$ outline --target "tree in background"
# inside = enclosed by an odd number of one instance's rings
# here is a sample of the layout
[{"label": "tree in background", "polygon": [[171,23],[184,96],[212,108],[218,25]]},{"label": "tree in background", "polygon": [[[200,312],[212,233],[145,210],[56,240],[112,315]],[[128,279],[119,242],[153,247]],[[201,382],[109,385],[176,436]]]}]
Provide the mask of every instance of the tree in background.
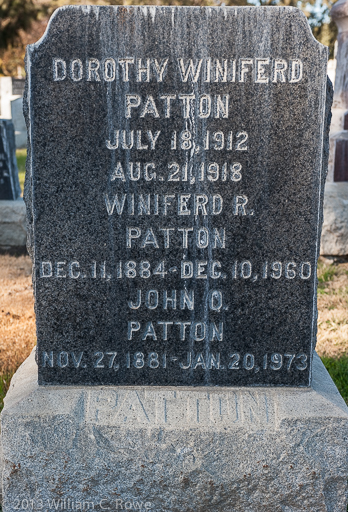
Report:
[{"label": "tree in background", "polygon": [[309,0],[305,2],[298,0],[0,0],[0,75],[15,76],[24,75],[24,62],[25,46],[38,40],[42,35],[46,27],[48,19],[56,8],[69,4],[82,5],[88,4],[97,5],[170,5],[197,6],[217,6],[221,5],[232,6],[254,5],[269,6],[290,6],[300,8],[306,15],[314,35],[322,44],[329,46],[331,59],[334,55],[334,46],[337,35],[337,29],[335,23],[330,21],[329,12],[335,1],[329,0]]},{"label": "tree in background", "polygon": [[42,8],[43,7],[33,3],[33,0],[0,0],[0,48],[3,49],[16,44],[21,30],[25,31],[29,29],[33,21],[37,19]]},{"label": "tree in background", "polygon": [[28,40],[27,33],[33,29],[33,24],[37,23],[40,18],[47,15],[47,5],[44,3],[40,3],[34,0],[0,0],[0,74],[14,76],[19,74],[19,70],[23,69],[24,65],[24,61],[25,45],[35,41]]},{"label": "tree in background", "polygon": [[321,0],[321,3],[317,2],[310,6],[313,8],[309,10],[308,20],[315,38],[323,44],[329,47],[330,53],[329,57],[330,59],[334,58],[334,48],[337,37],[337,25],[332,21],[330,19],[329,13],[336,0],[335,1],[325,0]]}]

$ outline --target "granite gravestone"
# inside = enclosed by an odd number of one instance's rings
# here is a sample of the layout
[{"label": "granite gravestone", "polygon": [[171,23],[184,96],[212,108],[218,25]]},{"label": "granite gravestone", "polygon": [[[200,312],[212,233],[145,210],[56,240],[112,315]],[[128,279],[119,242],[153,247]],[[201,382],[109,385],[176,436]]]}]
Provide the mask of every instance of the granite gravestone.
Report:
[{"label": "granite gravestone", "polygon": [[42,42],[29,48],[27,58],[28,93],[25,101],[29,126],[30,158],[29,178],[25,192],[34,265],[38,347],[39,384],[91,384],[225,386],[310,386],[312,353],[316,334],[316,268],[321,224],[322,190],[325,177],[323,154],[325,123],[327,49],[313,39],[304,16],[295,10],[243,8],[239,9],[70,7],[57,11]]},{"label": "granite gravestone", "polygon": [[[313,39],[304,15],[292,8],[68,7],[55,12],[43,39],[27,50],[28,94],[26,101],[29,141],[29,163],[26,185],[31,250],[34,258],[38,348],[14,374],[1,416],[1,441],[3,453],[3,512],[23,510],[142,510],[238,512],[249,510],[272,512],[339,510],[346,509],[348,410],[316,353],[310,358],[315,337],[315,275],[322,190],[328,153],[322,161],[329,105],[325,105],[326,49]],[[39,384],[114,384],[109,386],[40,386]],[[312,372],[311,388],[289,388],[285,385],[308,385]],[[283,385],[279,387],[236,387],[240,385]]]},{"label": "granite gravestone", "polygon": [[9,120],[0,119],[0,200],[14,200],[20,197],[21,191],[18,176],[18,171],[15,152],[16,150],[14,130],[13,123]]}]

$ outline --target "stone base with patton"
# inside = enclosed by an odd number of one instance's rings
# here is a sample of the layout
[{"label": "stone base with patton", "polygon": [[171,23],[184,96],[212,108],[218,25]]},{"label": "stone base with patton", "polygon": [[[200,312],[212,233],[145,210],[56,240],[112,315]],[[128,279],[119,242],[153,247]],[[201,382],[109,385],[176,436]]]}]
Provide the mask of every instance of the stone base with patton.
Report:
[{"label": "stone base with patton", "polygon": [[37,367],[33,352],[13,378],[2,415],[4,510],[131,510],[215,512],[242,512],[262,510],[266,512],[296,512],[345,511],[347,485],[348,409],[318,356],[314,357],[312,387],[307,389],[291,388],[244,388],[104,387],[42,387],[37,384]]}]

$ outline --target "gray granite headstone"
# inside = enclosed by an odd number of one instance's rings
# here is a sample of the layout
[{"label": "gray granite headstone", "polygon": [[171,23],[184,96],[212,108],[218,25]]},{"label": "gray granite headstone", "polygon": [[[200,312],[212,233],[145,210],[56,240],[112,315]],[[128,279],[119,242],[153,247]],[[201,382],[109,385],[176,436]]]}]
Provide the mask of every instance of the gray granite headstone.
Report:
[{"label": "gray granite headstone", "polygon": [[329,113],[326,78],[327,49],[313,38],[304,14],[293,8],[67,7],[56,12],[43,39],[28,48],[26,109],[30,145],[28,178],[25,193],[30,229],[29,237],[34,264],[38,349],[39,384],[99,384],[213,386],[310,386],[312,355],[316,337],[316,269],[321,225],[322,197],[327,161],[324,149]]},{"label": "gray granite headstone", "polygon": [[21,191],[19,183],[17,163],[16,160],[16,150],[14,128],[13,123],[9,120],[0,119],[0,200],[14,200],[20,197]]}]

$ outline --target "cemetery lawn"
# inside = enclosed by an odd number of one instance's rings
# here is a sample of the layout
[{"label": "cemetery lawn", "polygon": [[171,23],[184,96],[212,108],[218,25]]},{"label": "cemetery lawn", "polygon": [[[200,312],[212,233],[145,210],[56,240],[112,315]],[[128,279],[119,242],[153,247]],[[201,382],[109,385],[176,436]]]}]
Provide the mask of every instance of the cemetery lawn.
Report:
[{"label": "cemetery lawn", "polygon": [[22,197],[23,195],[24,186],[25,172],[25,166],[27,151],[26,149],[17,149],[16,152],[17,163],[19,174],[19,180],[22,192]]},{"label": "cemetery lawn", "polygon": [[318,265],[318,327],[317,344],[316,349],[342,396],[348,405],[348,263],[331,263],[321,258]]},{"label": "cemetery lawn", "polygon": [[33,291],[31,276],[31,259],[27,256],[22,256],[18,257],[5,255],[0,255],[0,411],[3,406],[3,399],[9,386],[10,380],[14,372],[30,353],[36,342]]},{"label": "cemetery lawn", "polygon": [[[3,399],[8,389],[11,377],[18,367],[29,355],[36,342],[34,304],[31,277],[31,262],[29,256],[16,256],[0,255],[0,412],[3,406]],[[325,260],[320,260],[318,267],[318,340],[316,349],[346,402],[348,405],[348,263],[337,263],[331,264]]]}]

